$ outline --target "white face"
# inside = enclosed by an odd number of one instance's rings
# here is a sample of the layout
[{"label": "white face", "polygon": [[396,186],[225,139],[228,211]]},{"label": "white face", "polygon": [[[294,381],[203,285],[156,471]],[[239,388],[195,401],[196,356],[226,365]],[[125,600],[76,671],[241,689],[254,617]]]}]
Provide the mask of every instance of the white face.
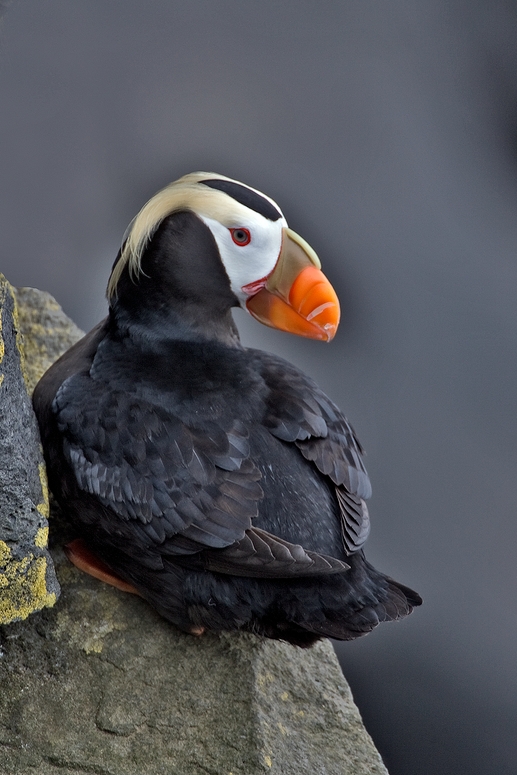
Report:
[{"label": "white face", "polygon": [[217,220],[204,216],[199,216],[211,231],[216,241],[223,264],[230,280],[231,288],[243,307],[249,295],[241,289],[245,286],[267,277],[273,270],[278,260],[282,244],[282,229],[288,225],[283,217],[275,221],[268,220],[258,213],[246,208],[246,216],[236,217],[234,222],[224,225]]}]

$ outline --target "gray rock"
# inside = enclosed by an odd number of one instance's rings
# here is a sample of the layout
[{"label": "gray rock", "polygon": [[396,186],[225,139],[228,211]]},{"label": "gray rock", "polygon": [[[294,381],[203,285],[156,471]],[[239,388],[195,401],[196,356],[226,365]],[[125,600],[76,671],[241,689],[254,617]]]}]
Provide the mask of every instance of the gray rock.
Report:
[{"label": "gray rock", "polygon": [[386,775],[385,768],[364,727],[328,640],[307,651],[247,634],[205,635],[198,639],[180,632],[161,618],[140,598],[118,591],[78,571],[69,565],[58,547],[54,555],[63,592],[58,604],[22,623],[0,629],[0,683],[9,690],[0,692],[0,775],[69,775],[88,772],[103,775],[250,775],[269,773],[276,775]]},{"label": "gray rock", "polygon": [[25,357],[25,366],[24,375],[29,393],[31,396],[35,386],[46,370],[67,350],[81,338],[85,335],[64,312],[56,301],[49,293],[28,287],[13,289],[17,301],[19,326],[23,341],[23,346]]},{"label": "gray rock", "polygon": [[45,470],[36,421],[24,377],[24,356],[13,290],[4,277],[0,274],[0,624],[21,619],[45,606],[53,605],[59,592],[51,558],[47,550],[49,505]]}]

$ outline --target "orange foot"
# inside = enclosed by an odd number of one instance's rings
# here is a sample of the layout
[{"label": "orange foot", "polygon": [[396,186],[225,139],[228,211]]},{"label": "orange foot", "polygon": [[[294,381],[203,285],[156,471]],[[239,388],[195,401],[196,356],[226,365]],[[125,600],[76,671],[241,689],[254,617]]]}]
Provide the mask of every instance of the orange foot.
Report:
[{"label": "orange foot", "polygon": [[82,539],[76,539],[63,547],[67,557],[77,568],[96,578],[125,592],[140,595],[136,588],[119,577],[101,560],[96,557],[87,547]]}]

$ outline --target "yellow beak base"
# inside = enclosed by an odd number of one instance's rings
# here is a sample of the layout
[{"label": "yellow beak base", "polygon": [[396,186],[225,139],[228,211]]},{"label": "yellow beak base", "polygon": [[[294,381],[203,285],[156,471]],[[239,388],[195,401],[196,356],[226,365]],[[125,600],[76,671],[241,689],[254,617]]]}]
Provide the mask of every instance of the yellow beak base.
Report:
[{"label": "yellow beak base", "polygon": [[284,229],[282,246],[277,264],[261,290],[247,299],[246,306],[251,315],[264,324],[297,335],[328,342],[334,337],[339,323],[340,315],[340,307],[338,298],[330,283],[321,270],[319,259],[310,246],[295,233],[288,228]]}]

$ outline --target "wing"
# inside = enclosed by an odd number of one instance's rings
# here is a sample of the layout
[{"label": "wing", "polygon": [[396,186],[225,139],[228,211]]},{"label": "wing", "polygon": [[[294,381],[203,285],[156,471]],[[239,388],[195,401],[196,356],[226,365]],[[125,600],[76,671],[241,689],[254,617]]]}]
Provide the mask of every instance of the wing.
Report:
[{"label": "wing", "polygon": [[198,428],[188,426],[168,410],[122,391],[110,390],[105,384],[86,375],[75,375],[64,382],[56,394],[52,407],[63,441],[63,452],[81,491],[95,497],[103,507],[96,516],[104,533],[118,549],[130,545],[133,558],[148,549],[162,556],[171,556],[184,565],[206,568],[229,574],[279,577],[341,572],[349,567],[345,563],[313,553],[254,528],[252,523],[263,495],[259,482],[261,474],[249,456],[248,432],[242,422],[234,420],[225,427],[213,422],[205,422]]},{"label": "wing", "polygon": [[269,388],[268,409],[265,419],[265,425],[274,436],[287,442],[294,442],[304,457],[313,462],[320,472],[331,479],[335,486],[340,509],[343,541],[347,553],[357,552],[368,538],[370,525],[368,511],[365,501],[371,494],[371,485],[362,460],[363,450],[352,427],[340,410],[318,387],[314,381],[287,362],[270,354],[256,351],[262,365],[262,374]]}]

